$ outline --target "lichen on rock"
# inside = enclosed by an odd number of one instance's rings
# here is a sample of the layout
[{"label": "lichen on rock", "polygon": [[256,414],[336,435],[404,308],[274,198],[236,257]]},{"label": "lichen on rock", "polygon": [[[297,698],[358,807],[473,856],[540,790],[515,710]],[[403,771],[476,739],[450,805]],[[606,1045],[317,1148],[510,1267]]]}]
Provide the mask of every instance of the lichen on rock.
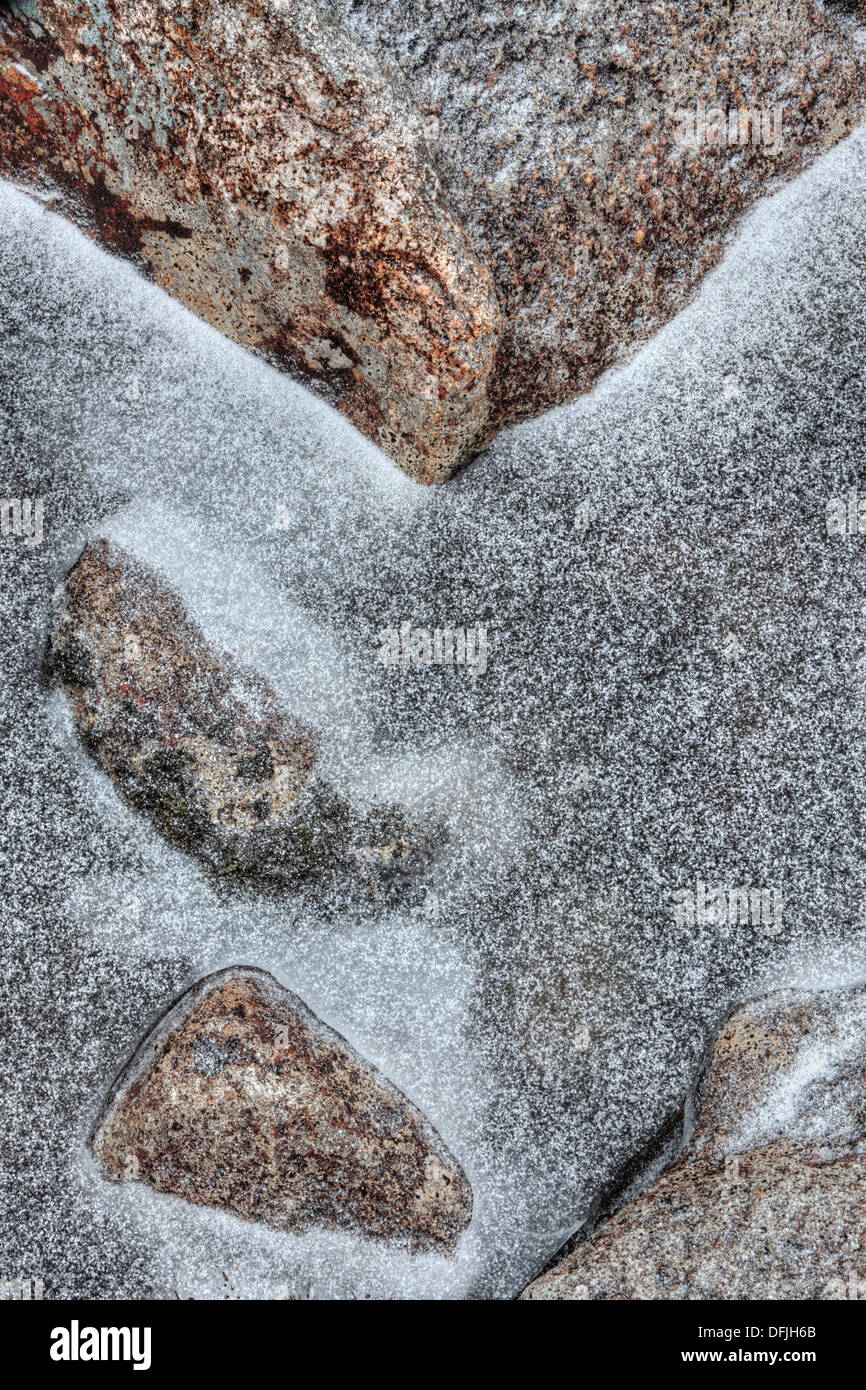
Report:
[{"label": "lichen on rock", "polygon": [[279,1230],[302,1232],[321,1226],[409,1246],[413,1250],[451,1251],[472,1217],[472,1192],[465,1175],[428,1121],[399,1091],[288,990],[263,971],[236,966],[200,981],[155,1026],[115,1085],[91,1141],[94,1154],[110,1180],[141,1182],[199,1205],[211,1206]]},{"label": "lichen on rock", "polygon": [[179,600],[155,574],[118,547],[101,540],[88,545],[70,573],[56,613],[50,664],[70,703],[84,745],[134,809],[146,813],[168,840],[202,857],[223,879],[250,879],[282,885],[348,876],[371,889],[395,871],[408,871],[423,860],[432,842],[401,808],[391,805],[355,806],[328,783],[318,770],[319,750],[315,734],[284,712],[266,680],[211,649]]}]

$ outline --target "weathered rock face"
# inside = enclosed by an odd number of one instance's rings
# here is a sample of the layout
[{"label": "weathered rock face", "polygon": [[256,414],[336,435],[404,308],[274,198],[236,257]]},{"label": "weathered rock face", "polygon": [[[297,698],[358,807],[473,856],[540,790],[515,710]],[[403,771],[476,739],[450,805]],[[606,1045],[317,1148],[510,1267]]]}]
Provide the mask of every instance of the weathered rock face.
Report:
[{"label": "weathered rock face", "polygon": [[716,0],[536,0],[528,7],[491,0],[334,0],[334,4],[273,0],[16,0],[0,29],[0,171],[52,180],[69,207],[111,248],[136,255],[156,281],[225,333],[322,389],[372,439],[420,481],[439,481],[485,446],[498,429],[584,391],[626,349],[680,309],[704,272],[720,258],[723,235],[763,190],[850,131],[862,114],[866,75],[851,40],[810,0],[764,5]]},{"label": "weathered rock face", "polygon": [[305,1231],[315,1226],[345,1229],[411,1246],[414,1250],[452,1248],[472,1217],[472,1193],[463,1172],[422,1114],[390,1083],[291,993],[264,972],[238,967],[207,978],[188,992],[149,1035],[117,1083],[92,1140],[93,1151],[110,1179],[144,1182],[197,1204],[216,1207],[281,1230]]},{"label": "weathered rock face", "polygon": [[[629,346],[681,309],[702,275],[720,258],[723,236],[775,178],[799,170],[806,154],[838,141],[859,119],[866,82],[851,44],[811,0],[777,3],[718,0],[536,0],[525,6],[498,0],[339,0],[338,8],[359,37],[387,52],[403,71],[420,108],[431,114],[430,140],[449,204],[494,276],[505,319],[490,422],[495,429],[564,401],[588,387]],[[740,126],[740,112],[756,111],[760,130]]]},{"label": "weathered rock face", "polygon": [[587,1241],[523,1292],[524,1299],[833,1299],[866,1296],[866,1233],[862,1216],[866,1199],[866,992],[810,994],[786,991],[751,1003],[735,1013],[715,1045],[697,1096],[698,1126],[683,1153],[647,1192],[620,1210]]},{"label": "weathered rock face", "polygon": [[315,735],[285,714],[268,682],[212,651],[177,599],[155,575],[120,549],[100,540],[88,546],[70,574],[54,626],[52,667],[70,702],[84,744],[134,808],[146,812],[169,839],[203,857],[220,875],[292,884],[307,877],[349,873],[370,886],[393,869],[410,869],[426,853],[422,836],[397,807],[379,807],[363,813],[349,805],[318,773]]},{"label": "weathered rock face", "polygon": [[438,181],[424,142],[423,120],[396,90],[377,63],[318,2],[271,0],[21,0],[0,26],[0,171],[31,177],[46,173],[110,249],[135,254],[155,281],[228,336],[321,387],[358,427],[422,482],[437,481],[470,455],[488,414],[487,385],[498,341],[499,313],[491,279],[438,197]]}]

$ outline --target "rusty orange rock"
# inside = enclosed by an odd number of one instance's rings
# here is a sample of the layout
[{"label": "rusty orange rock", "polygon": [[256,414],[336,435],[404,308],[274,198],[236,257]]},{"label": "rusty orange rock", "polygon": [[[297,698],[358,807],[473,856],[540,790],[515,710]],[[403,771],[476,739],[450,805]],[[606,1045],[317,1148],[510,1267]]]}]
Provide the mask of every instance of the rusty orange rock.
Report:
[{"label": "rusty orange rock", "polygon": [[0,21],[0,173],[53,181],[67,210],[113,250],[134,256],[155,281],[221,331],[318,390],[419,482],[440,482],[485,447],[501,428],[572,399],[685,305],[742,214],[764,193],[853,130],[865,112],[866,62],[847,28],[810,0],[775,5],[721,0],[538,0],[520,8],[501,0],[315,0],[13,0],[11,18]]},{"label": "rusty orange rock", "polygon": [[422,483],[440,480],[472,454],[489,413],[487,390],[501,323],[492,278],[440,201],[438,179],[425,145],[423,123],[376,61],[316,4],[249,0],[114,0],[98,5],[82,0],[25,0],[0,29],[0,172],[50,177],[62,190],[66,207],[112,249],[133,256],[156,282],[226,335],[318,387],[356,425]]}]

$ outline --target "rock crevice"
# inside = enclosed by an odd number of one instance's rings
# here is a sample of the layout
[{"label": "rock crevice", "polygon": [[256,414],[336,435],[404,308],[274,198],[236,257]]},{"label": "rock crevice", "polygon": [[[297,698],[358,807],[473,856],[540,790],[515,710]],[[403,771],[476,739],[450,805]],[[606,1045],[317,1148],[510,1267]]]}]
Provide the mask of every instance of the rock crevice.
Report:
[{"label": "rock crevice", "polygon": [[866,993],[860,989],[842,993],[783,991],[737,1009],[715,1043],[696,1095],[696,1125],[682,1152],[650,1188],[621,1209],[524,1292],[523,1299],[639,1300],[644,1299],[836,1299],[850,1297],[851,1285],[866,1291],[866,1255],[861,1244],[864,1184],[866,1180]]},{"label": "rock crevice", "polygon": [[851,131],[864,114],[866,65],[849,33],[810,0],[773,5],[631,0],[535,0],[531,7],[484,1],[433,6],[426,0],[182,0],[16,0],[0,21],[0,173],[31,181],[48,178],[61,205],[113,250],[133,256],[155,281],[216,328],[321,392],[405,470],[421,482],[440,482],[484,448],[500,429],[576,396],[685,305],[737,220],[759,196]]}]

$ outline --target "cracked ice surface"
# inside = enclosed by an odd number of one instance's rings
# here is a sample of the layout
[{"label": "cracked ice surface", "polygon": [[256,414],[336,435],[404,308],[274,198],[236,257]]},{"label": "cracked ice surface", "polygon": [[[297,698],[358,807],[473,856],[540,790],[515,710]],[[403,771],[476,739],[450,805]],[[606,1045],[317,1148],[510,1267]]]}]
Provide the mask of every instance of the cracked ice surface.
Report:
[{"label": "cracked ice surface", "polygon": [[[439,491],[417,489],[328,407],[208,329],[36,202],[0,185],[3,494],[45,498],[45,541],[1,540],[3,641],[2,1188],[0,1275],[43,1277],[47,1296],[145,1297],[502,1296],[513,1295],[585,1218],[596,1195],[681,1104],[726,1009],[766,988],[864,979],[864,538],[826,535],[825,501],[866,484],[866,129],[753,214],[692,306],[592,395],[506,434],[462,476]],[[377,792],[447,816],[451,841],[398,908],[217,892],[202,871],[127,809],[78,746],[62,699],[44,683],[41,664],[52,594],[86,538],[106,533],[164,572],[212,641],[265,672],[295,712],[321,729],[331,775],[354,792]],[[148,1026],[195,978],[235,962],[271,970],[421,1106],[465,1168],[475,1193],[475,1219],[455,1258],[414,1257],[341,1234],[282,1235],[99,1176],[84,1146],[109,1084]],[[407,621],[418,627],[486,625],[488,670],[380,665],[378,633]],[[678,922],[673,894],[706,885],[782,889],[781,931],[737,922]]]}]

